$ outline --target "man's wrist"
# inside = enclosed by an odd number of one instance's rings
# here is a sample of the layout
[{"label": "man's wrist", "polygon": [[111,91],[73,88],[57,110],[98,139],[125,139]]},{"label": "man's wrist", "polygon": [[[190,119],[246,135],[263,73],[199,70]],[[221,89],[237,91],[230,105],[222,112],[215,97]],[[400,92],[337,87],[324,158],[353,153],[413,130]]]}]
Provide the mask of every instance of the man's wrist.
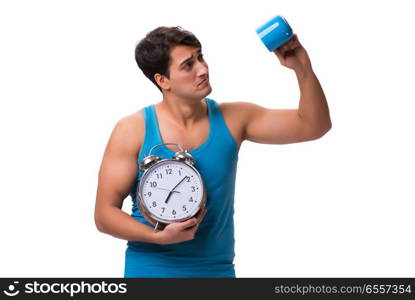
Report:
[{"label": "man's wrist", "polygon": [[156,231],[152,230],[150,240],[151,238],[151,242],[155,244],[162,245],[164,244],[164,240],[163,242],[161,231]]},{"label": "man's wrist", "polygon": [[302,68],[297,70],[295,70],[296,78],[297,76],[298,81],[301,81],[308,77],[313,76],[314,76],[314,72],[312,68],[311,63],[310,65],[306,65]]}]

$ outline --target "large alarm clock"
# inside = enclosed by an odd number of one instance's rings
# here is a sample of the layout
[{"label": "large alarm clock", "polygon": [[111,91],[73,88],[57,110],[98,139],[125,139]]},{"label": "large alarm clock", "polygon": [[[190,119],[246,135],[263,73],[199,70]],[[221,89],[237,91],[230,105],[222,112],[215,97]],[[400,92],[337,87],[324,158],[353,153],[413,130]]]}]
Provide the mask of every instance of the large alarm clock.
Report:
[{"label": "large alarm clock", "polygon": [[[204,182],[202,176],[195,167],[195,160],[192,155],[182,148],[179,144],[171,143],[163,143],[155,146],[151,148],[149,154],[142,159],[139,168],[144,172],[137,187],[137,192],[138,206],[144,217],[148,221],[155,227],[154,230],[163,230],[166,225],[175,222],[181,222],[191,218],[197,214],[206,204],[207,197]],[[152,150],[163,145],[175,145],[179,147],[180,151],[175,154],[171,159],[162,159],[161,157],[151,154]]]}]

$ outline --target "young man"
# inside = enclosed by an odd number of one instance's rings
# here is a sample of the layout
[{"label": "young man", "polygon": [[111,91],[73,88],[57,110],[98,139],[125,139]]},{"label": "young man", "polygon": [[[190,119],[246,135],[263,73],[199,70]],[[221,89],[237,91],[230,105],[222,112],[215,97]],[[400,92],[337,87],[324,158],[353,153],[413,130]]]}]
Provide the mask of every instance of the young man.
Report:
[{"label": "young man", "polygon": [[[98,230],[128,241],[125,259],[125,277],[235,277],[234,264],[234,232],[233,213],[235,181],[239,148],[244,140],[270,144],[283,144],[307,141],[322,137],[331,127],[328,105],[323,91],[313,70],[307,52],[300,43],[296,35],[287,43],[274,52],[282,65],[295,71],[301,92],[299,109],[267,109],[252,103],[241,102],[220,104],[207,97],[212,91],[209,81],[209,68],[203,57],[201,44],[193,34],[178,27],[159,27],[152,31],[137,45],[135,55],[139,67],[161,92],[163,97],[162,101],[123,118],[116,124],[105,151],[100,169],[95,212],[95,220]],[[198,170],[204,179],[207,191],[206,210],[201,211],[194,217],[184,222],[167,225],[162,231],[155,231],[137,207],[136,188],[142,174],[138,167],[143,157],[148,154],[150,148],[160,143],[177,143],[190,152],[197,162]],[[133,199],[133,211],[130,216],[121,210],[123,201],[129,194]],[[157,155],[169,158],[179,149],[164,144]]]}]

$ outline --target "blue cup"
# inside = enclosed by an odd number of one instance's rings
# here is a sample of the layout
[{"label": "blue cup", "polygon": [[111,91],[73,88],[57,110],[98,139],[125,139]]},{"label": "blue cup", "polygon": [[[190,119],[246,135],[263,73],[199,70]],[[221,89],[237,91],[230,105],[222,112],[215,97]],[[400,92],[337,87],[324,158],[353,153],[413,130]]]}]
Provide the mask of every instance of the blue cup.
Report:
[{"label": "blue cup", "polygon": [[274,51],[282,45],[289,41],[292,37],[293,33],[292,29],[284,17],[280,16],[276,16],[258,28],[256,31],[259,37],[263,43],[269,51]]}]

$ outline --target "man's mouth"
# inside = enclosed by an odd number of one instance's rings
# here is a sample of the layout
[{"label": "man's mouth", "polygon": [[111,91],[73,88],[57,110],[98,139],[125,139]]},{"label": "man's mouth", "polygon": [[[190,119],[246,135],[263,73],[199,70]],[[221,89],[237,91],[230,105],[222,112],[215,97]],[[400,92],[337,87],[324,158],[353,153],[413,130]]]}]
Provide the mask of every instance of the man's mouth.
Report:
[{"label": "man's mouth", "polygon": [[208,78],[205,78],[205,79],[201,81],[198,85],[198,86],[207,84],[208,82]]}]

